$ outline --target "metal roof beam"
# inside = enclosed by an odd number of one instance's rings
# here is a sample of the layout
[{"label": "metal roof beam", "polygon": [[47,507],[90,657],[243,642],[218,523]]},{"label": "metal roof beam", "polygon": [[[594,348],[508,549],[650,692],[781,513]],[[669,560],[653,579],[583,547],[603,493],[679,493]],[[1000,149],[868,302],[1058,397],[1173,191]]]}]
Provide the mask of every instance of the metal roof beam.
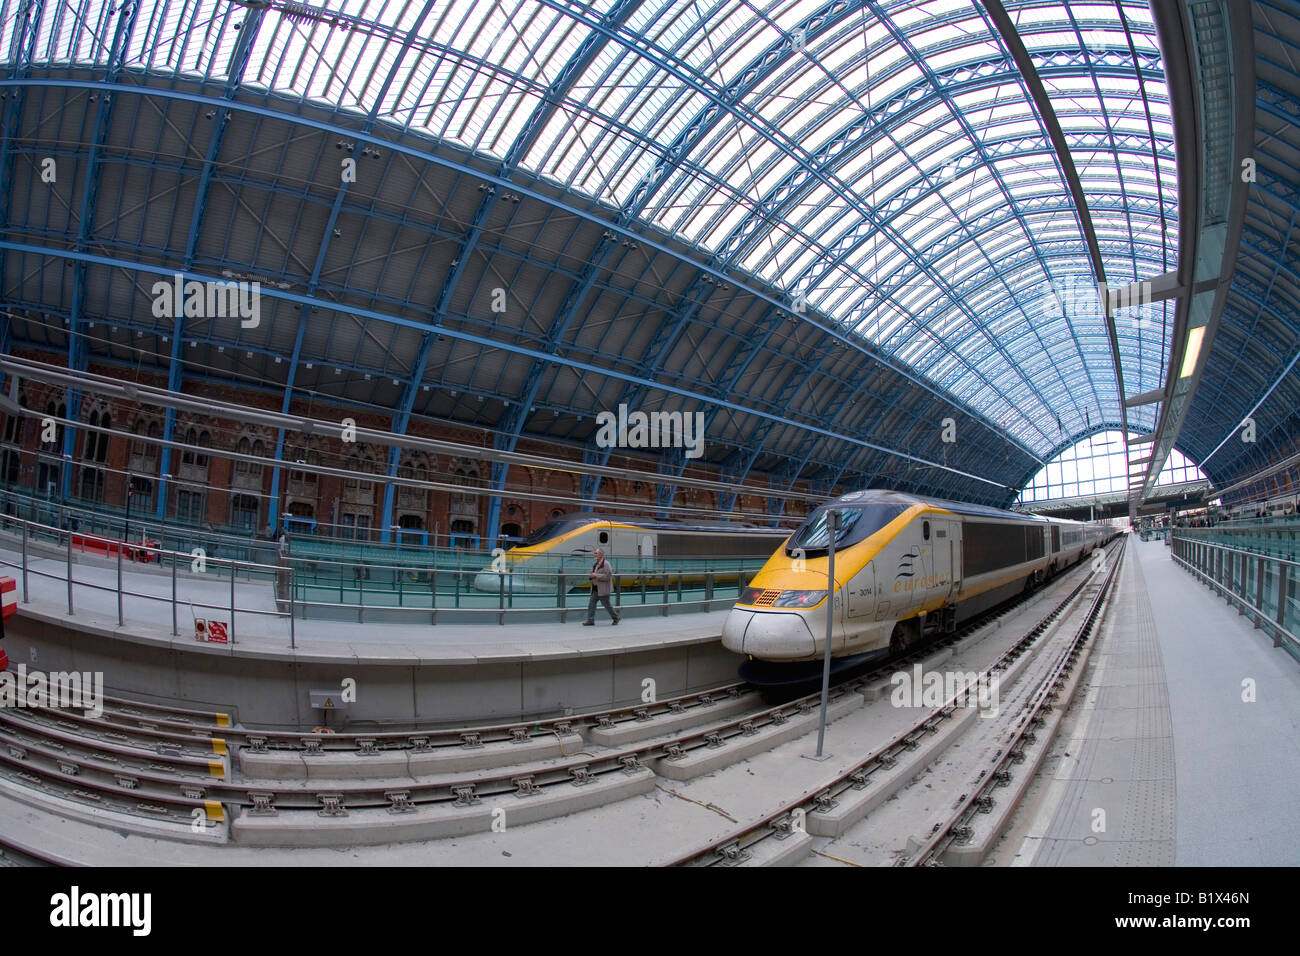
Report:
[{"label": "metal roof beam", "polygon": [[[192,209],[190,225],[183,262],[185,271],[193,269],[212,184],[225,134],[231,118],[227,111],[218,110],[212,122],[207,151]],[[232,101],[237,93],[263,19],[264,9],[259,7],[248,10],[233,51],[223,98]],[[173,321],[171,359],[168,374],[168,387],[175,392],[183,388],[184,362],[181,354],[185,321],[184,310],[179,310]],[[158,490],[155,513],[159,521],[166,517],[171,461],[171,445],[163,445],[160,458]],[[163,436],[169,442],[175,437],[176,411],[170,408],[165,413]]]},{"label": "metal roof beam", "polygon": [[[1011,18],[1000,0],[982,0],[1008,50],[1020,70],[1022,81],[1029,92],[1053,146],[1064,177],[1071,192],[1092,265],[1094,275],[1099,289],[1105,288],[1106,278],[1104,262],[1080,177],[1050,98],[1033,61]],[[1113,318],[1107,314],[1106,322],[1111,348],[1111,356],[1117,384],[1117,396],[1124,396],[1122,361]],[[1124,433],[1128,432],[1127,412],[1121,400],[1119,407]]]},{"label": "metal roof beam", "polygon": [[[95,125],[87,157],[82,186],[82,198],[76,247],[80,251],[87,249],[93,236],[100,182],[100,153],[107,138],[117,97],[114,93],[100,98],[97,105]],[[80,327],[86,291],[88,262],[79,259],[74,270],[74,285],[69,319],[67,365],[71,371],[85,371],[89,351]],[[134,0],[125,0],[116,12],[116,22],[107,59],[105,74],[108,81],[113,82],[124,67],[138,13],[138,3]],[[64,463],[60,478],[60,493],[65,499],[71,496],[72,465],[75,455],[76,425],[64,429],[63,455]],[[79,421],[80,390],[74,387],[67,390],[66,401],[69,421]]]},{"label": "metal roof beam", "polygon": [[[1247,156],[1254,140],[1256,88],[1250,5],[1216,1],[1183,3],[1152,6],[1162,47],[1173,74],[1169,85],[1179,159],[1181,222],[1179,271],[1185,285],[1202,289],[1180,299],[1161,415],[1157,424],[1153,458],[1136,493],[1138,497],[1149,495],[1185,421],[1223,312],[1236,265],[1250,186],[1238,176],[1237,158]],[[1206,280],[1214,280],[1214,289],[1205,288]]]}]

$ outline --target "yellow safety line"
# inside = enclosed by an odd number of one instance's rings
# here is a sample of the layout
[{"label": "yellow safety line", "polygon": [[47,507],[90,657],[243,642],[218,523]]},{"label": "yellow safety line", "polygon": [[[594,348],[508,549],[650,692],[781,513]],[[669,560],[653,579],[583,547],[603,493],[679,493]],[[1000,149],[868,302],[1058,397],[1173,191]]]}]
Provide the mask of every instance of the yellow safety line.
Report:
[{"label": "yellow safety line", "polygon": [[222,738],[211,738],[212,749],[214,754],[220,756],[225,756],[227,753],[227,748],[226,741]]},{"label": "yellow safety line", "polygon": [[225,767],[223,761],[208,761],[210,776],[224,777],[225,773]]},{"label": "yellow safety line", "polygon": [[208,820],[216,822],[224,822],[224,814],[222,804],[217,801],[204,801],[204,806],[206,814]]},{"label": "yellow safety line", "polygon": [[217,726],[226,727],[231,726],[230,715],[223,713],[216,713],[215,716]]}]

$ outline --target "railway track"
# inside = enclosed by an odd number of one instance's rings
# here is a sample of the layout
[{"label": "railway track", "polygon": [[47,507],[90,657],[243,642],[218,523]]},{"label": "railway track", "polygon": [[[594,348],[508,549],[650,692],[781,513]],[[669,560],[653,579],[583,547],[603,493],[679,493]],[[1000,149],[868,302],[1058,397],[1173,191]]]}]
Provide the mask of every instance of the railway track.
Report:
[{"label": "railway track", "polygon": [[[943,702],[844,771],[758,819],[745,823],[724,835],[668,861],[671,866],[729,866],[754,860],[761,847],[770,861],[785,858],[789,851],[771,846],[827,828],[817,826],[818,817],[830,815],[845,800],[869,790],[875,779],[891,770],[963,709],[971,689],[967,685],[947,697]],[[969,817],[989,805],[989,790],[1003,782],[1006,762],[1016,760],[1016,741],[1023,741],[1043,707],[1050,705],[1051,691],[1042,689],[1035,694],[1036,708],[1024,720],[1021,734],[1002,752],[995,766],[980,774],[980,785],[964,795],[960,806],[948,820],[936,825],[929,841],[907,860],[932,863],[954,839],[964,838]],[[1072,606],[1094,578],[1091,573],[977,677],[977,682],[1007,669],[1032,649],[1047,629]],[[1087,615],[1086,633],[1082,628],[1065,655],[1076,654],[1095,623],[1103,599],[1109,594],[1123,545],[1112,546],[1106,564],[1109,569]],[[1055,682],[1068,668],[1060,661],[1051,671]],[[843,824],[838,824],[830,833],[841,833]]]},{"label": "railway track", "polygon": [[30,848],[22,849],[13,846],[6,840],[0,838],[0,868],[7,867],[42,867],[59,865],[57,861],[43,856]]},{"label": "railway track", "polygon": [[[392,842],[392,821],[401,821],[409,840],[482,830],[484,815],[509,797],[511,812],[533,803],[528,819],[545,819],[652,788],[659,776],[682,780],[802,734],[816,722],[817,693],[765,707],[752,687],[736,683],[701,693],[574,717],[423,731],[335,734],[268,732],[239,727],[229,716],[108,698],[101,718],[52,708],[0,713],[0,774],[31,788],[81,803],[175,825],[179,839],[231,839],[262,844],[297,843],[309,826],[312,839],[350,843]],[[1021,598],[990,612],[953,635],[920,646],[832,689],[831,700],[849,705],[873,681],[985,626],[1024,603]],[[937,717],[931,716],[873,759],[885,766],[895,748],[908,749]],[[763,823],[774,836],[784,831],[779,812]],[[829,788],[858,785],[866,777],[849,775]],[[1082,583],[1039,626],[1044,626],[1083,587]],[[701,857],[738,841],[729,839],[694,856]],[[482,763],[467,770],[459,765],[465,759]]]},{"label": "railway track", "polygon": [[994,804],[994,791],[1010,782],[1012,766],[1026,761],[1026,748],[1037,742],[1037,729],[1044,724],[1047,712],[1054,709],[1100,619],[1103,609],[1110,597],[1123,557],[1122,549],[1110,566],[1105,578],[1093,595],[1073,636],[1056,656],[1046,673],[1032,690],[994,754],[992,764],[978,772],[950,814],[934,826],[926,841],[913,852],[896,861],[896,865],[909,867],[938,865],[954,844],[971,842],[976,834],[974,825],[977,815],[990,812]]}]

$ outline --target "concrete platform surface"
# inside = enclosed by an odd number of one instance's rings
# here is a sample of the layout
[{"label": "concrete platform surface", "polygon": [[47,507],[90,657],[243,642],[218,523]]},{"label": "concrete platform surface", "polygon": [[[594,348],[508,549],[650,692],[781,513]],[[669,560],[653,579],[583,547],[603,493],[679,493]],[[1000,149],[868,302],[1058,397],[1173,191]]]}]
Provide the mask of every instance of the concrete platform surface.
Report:
[{"label": "concrete platform surface", "polygon": [[718,642],[728,609],[709,611],[679,611],[667,615],[625,616],[618,626],[611,626],[602,607],[594,627],[582,627],[583,613],[569,610],[567,622],[493,623],[455,623],[366,622],[296,619],[292,640],[288,617],[278,613],[270,584],[235,581],[234,644],[201,643],[194,639],[194,617],[230,621],[231,588],[229,578],[184,576],[178,579],[177,637],[172,635],[171,576],[156,569],[123,565],[123,590],[136,593],[123,597],[123,627],[117,624],[116,567],[73,560],[73,615],[67,615],[66,563],[59,559],[29,556],[28,603],[21,603],[21,554],[0,547],[0,572],[19,579],[19,614],[123,640],[182,650],[236,657],[280,658],[297,662],[381,661],[392,664],[463,664],[537,662]]},{"label": "concrete platform surface", "polygon": [[1300,805],[1300,668],[1264,634],[1172,560],[1164,542],[1130,538],[1120,593],[1090,665],[1091,674],[1072,735],[1055,743],[1055,771],[1012,865],[1191,866],[1300,865],[1300,829],[1294,825],[1295,808]]}]

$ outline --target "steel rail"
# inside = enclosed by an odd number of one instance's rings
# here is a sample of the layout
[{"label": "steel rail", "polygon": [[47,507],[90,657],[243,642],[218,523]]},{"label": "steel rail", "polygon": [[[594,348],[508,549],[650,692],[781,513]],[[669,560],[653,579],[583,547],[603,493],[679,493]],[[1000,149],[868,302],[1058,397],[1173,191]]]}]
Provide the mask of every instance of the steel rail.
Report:
[{"label": "steel rail", "polygon": [[[362,782],[332,781],[326,789],[309,780],[292,787],[220,780],[186,781],[169,774],[132,768],[129,784],[124,786],[113,771],[94,759],[59,761],[41,754],[20,756],[0,751],[0,764],[39,786],[71,788],[75,796],[95,802],[108,797],[133,805],[127,809],[152,815],[175,813],[185,818],[197,808],[211,814],[214,804],[227,805],[255,814],[271,814],[281,810],[316,810],[327,816],[345,815],[350,809],[388,808],[398,812],[420,805],[449,803],[467,808],[485,797],[513,794],[526,798],[558,784],[584,785],[601,774],[638,772],[649,760],[679,758],[697,749],[724,746],[727,739],[755,734],[761,727],[782,724],[799,713],[812,713],[820,694],[811,694],[797,700],[687,730],[668,740],[615,749],[599,755],[576,754],[548,764],[523,764],[464,773],[450,780],[425,783],[413,781]],[[837,685],[832,696],[838,700],[878,674],[944,643],[932,641],[898,660],[891,660],[863,677]],[[203,740],[190,725],[190,735],[152,730],[152,737],[195,744]],[[548,720],[548,731],[560,738],[581,716]],[[314,749],[331,735],[284,734],[301,742],[304,750]],[[1038,626],[1044,628],[1091,578],[1080,583],[1066,600]],[[59,716],[84,724],[97,722],[67,712],[46,708]],[[424,734],[394,733],[419,746]],[[1003,612],[1005,607],[973,623],[960,634]],[[615,713],[637,715],[638,706],[619,708]],[[509,732],[526,725],[515,723],[496,726]],[[453,745],[475,746],[461,735]],[[1028,636],[1019,642],[1027,647],[1031,640]],[[220,728],[228,736],[233,728]]]},{"label": "steel rail", "polygon": [[[628,705],[587,714],[442,729],[335,733],[319,733],[262,730],[125,714],[121,709],[105,708],[104,715],[111,720],[92,718],[46,705],[27,709],[98,730],[121,732],[169,742],[190,743],[211,738],[221,739],[229,745],[246,745],[252,752],[287,751],[307,753],[332,752],[364,753],[404,749],[423,753],[442,748],[476,748],[493,743],[513,743],[539,737],[575,735],[575,725],[588,724],[594,727],[608,727],[617,723],[649,721],[661,716],[674,716],[727,699],[736,699],[754,691],[747,684],[737,683],[648,703]],[[105,703],[135,703],[104,697]]]},{"label": "steel rail", "polygon": [[[936,730],[941,722],[951,716],[960,700],[968,696],[971,685],[966,685],[946,701],[853,766],[827,783],[806,791],[802,795],[759,819],[668,862],[667,866],[731,864],[742,859],[750,846],[770,837],[783,839],[794,833],[794,811],[815,812],[819,809],[832,806],[837,795],[849,789],[865,789],[873,772],[895,763],[899,754],[915,748],[920,739]],[[1043,632],[1067,607],[1092,579],[1090,573],[1051,611],[976,678],[976,683],[996,670],[1003,669],[1032,646]]]},{"label": "steel rail", "polygon": [[925,866],[938,865],[943,852],[955,841],[971,836],[970,820],[992,805],[991,791],[1009,779],[1008,765],[1024,760],[1024,748],[1036,739],[1032,729],[1043,722],[1042,714],[1052,706],[1048,702],[1056,697],[1092,633],[1102,608],[1109,597],[1125,552],[1120,549],[1119,556],[1111,565],[1074,636],[1023,708],[1004,747],[998,751],[992,768],[980,771],[969,792],[963,795],[954,811],[943,821],[935,826],[925,843],[914,854],[894,862],[896,866]]}]

